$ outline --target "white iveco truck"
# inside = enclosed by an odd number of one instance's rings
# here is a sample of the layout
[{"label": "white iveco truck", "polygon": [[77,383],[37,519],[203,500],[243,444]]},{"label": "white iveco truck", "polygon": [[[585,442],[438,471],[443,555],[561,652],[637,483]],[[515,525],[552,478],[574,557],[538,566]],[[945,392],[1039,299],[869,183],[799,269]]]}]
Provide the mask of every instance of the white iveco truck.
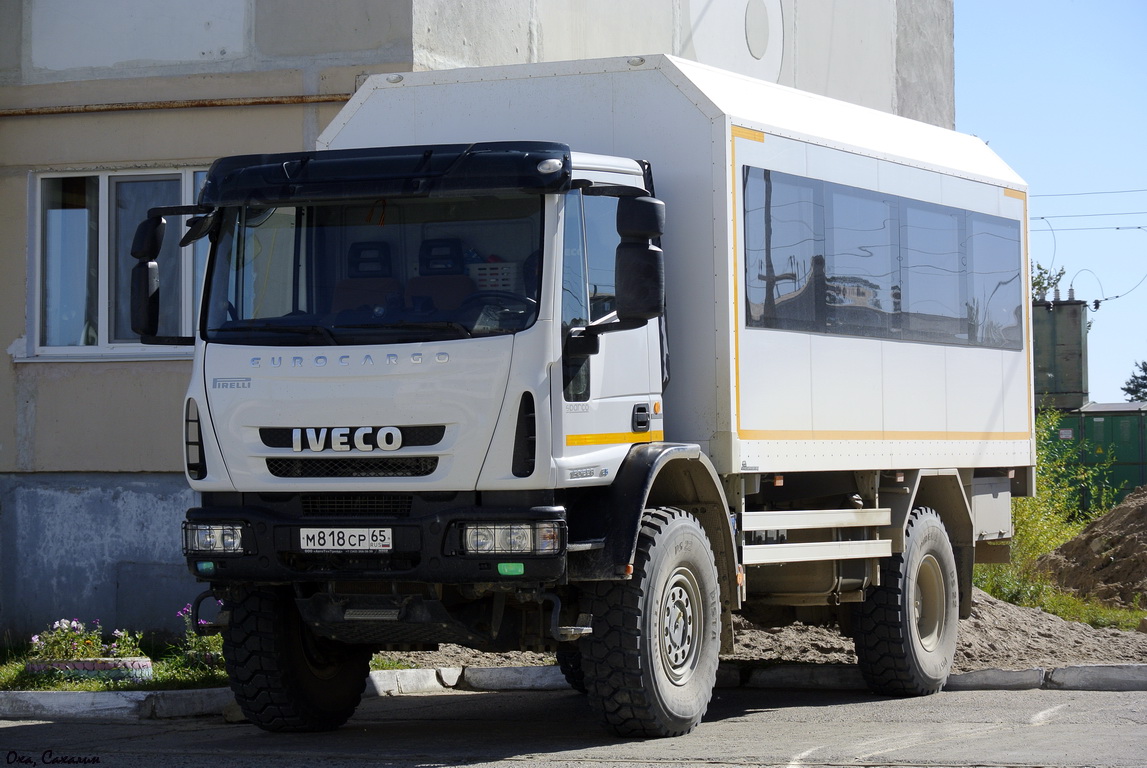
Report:
[{"label": "white iveco truck", "polygon": [[952,662],[959,616],[969,614],[972,563],[1007,548],[984,544],[1011,537],[1009,498],[1032,491],[1033,441],[1024,183],[981,142],[968,136],[665,56],[396,74],[370,78],[309,151],[223,158],[212,166],[195,207],[152,210],[133,244],[135,329],[151,343],[190,341],[158,335],[158,265],[164,217],[189,217],[183,247],[203,236],[210,242],[186,413],[186,472],[203,502],[185,515],[184,548],[189,568],[224,603],[220,620],[232,689],[249,720],[270,731],[334,729],[348,720],[360,700],[372,652],[453,643],[485,650],[551,650],[610,730],[627,735],[669,736],[693,730],[706,711],[721,651],[733,648],[732,613],[762,605],[838,621],[856,640],[861,669],[874,692],[922,695],[942,688]]}]

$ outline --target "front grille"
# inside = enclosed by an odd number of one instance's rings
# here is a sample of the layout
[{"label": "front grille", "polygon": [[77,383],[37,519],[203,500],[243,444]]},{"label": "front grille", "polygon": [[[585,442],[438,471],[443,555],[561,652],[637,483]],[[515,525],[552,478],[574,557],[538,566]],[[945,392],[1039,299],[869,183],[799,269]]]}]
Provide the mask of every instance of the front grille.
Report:
[{"label": "front grille", "polygon": [[270,458],[266,460],[268,471],[274,476],[284,478],[346,478],[379,477],[421,477],[429,475],[436,470],[438,457],[389,457],[384,458],[299,459],[291,458]]},{"label": "front grille", "polygon": [[[443,438],[445,431],[445,425],[416,425],[399,427],[402,437],[402,446],[407,447],[421,447],[437,445]],[[259,429],[260,438],[264,446],[271,448],[293,448],[292,428],[286,427],[264,427]],[[353,431],[354,428],[347,427]]]},{"label": "front grille", "polygon": [[414,496],[406,494],[332,493],[330,494],[304,494],[301,499],[304,516],[317,517],[326,516],[351,517],[404,517],[410,514]]}]

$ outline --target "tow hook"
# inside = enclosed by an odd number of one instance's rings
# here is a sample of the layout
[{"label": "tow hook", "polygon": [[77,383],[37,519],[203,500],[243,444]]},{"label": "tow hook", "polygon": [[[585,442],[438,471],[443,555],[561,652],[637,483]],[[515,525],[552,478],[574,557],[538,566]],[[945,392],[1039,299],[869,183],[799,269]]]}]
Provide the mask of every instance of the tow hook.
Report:
[{"label": "tow hook", "polygon": [[205,599],[211,598],[218,600],[212,590],[206,590],[195,598],[192,603],[190,616],[193,631],[200,636],[205,636],[218,634],[226,627],[230,620],[230,611],[220,610],[213,621],[209,622],[200,619],[200,608]]}]

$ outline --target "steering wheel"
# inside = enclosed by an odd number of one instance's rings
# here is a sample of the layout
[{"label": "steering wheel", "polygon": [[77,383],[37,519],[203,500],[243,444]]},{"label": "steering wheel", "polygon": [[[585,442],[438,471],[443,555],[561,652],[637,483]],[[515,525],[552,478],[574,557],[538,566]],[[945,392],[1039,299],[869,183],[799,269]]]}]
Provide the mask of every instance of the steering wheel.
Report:
[{"label": "steering wheel", "polygon": [[[456,311],[456,316],[470,321],[469,325],[476,323],[481,315],[481,311],[486,307],[492,307],[501,312],[515,312],[521,315],[530,315],[536,313],[537,305],[537,300],[513,292],[500,290],[481,290],[468,296],[461,302]],[[505,328],[505,330],[512,330],[525,326],[523,321],[520,325],[515,323],[513,328]]]},{"label": "steering wheel", "polygon": [[470,308],[477,304],[498,306],[504,309],[510,309],[517,305],[527,310],[535,308],[537,304],[536,300],[510,291],[494,290],[483,290],[474,293],[465,298],[458,307],[459,311]]}]

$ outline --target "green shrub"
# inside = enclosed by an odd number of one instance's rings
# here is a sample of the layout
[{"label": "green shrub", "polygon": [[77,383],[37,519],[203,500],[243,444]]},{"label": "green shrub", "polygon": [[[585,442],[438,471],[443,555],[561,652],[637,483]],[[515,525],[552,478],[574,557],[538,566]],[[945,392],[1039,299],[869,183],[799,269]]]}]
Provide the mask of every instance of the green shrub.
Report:
[{"label": "green shrub", "polygon": [[[1036,423],[1037,473],[1036,497],[1012,499],[1014,531],[1011,563],[999,565],[976,565],[973,583],[995,597],[1017,605],[1038,608],[1070,620],[1086,622],[1098,627],[1111,626],[1133,630],[1145,612],[1106,608],[1098,603],[1066,594],[1055,586],[1047,575],[1036,567],[1037,559],[1077,536],[1088,523],[1110,510],[1120,489],[1110,484],[1111,470],[1115,457],[1112,449],[1102,453],[1086,441],[1078,442],[1059,439],[1059,426],[1063,416],[1052,409],[1037,413]],[[1084,461],[1088,455],[1103,457],[1094,463]],[[1085,498],[1091,502],[1086,509],[1082,503]]]},{"label": "green shrub", "polygon": [[[180,641],[178,649],[183,661],[190,669],[219,670],[224,669],[224,660],[222,650],[222,634],[204,635],[198,633],[193,622],[191,605],[188,604],[176,614],[183,620],[185,629],[184,634]],[[208,623],[200,620],[200,624]]]},{"label": "green shrub", "polygon": [[[1015,532],[1012,544],[1014,562],[1027,562],[1049,552],[1078,535],[1085,525],[1114,507],[1119,488],[1111,485],[1111,471],[1115,458],[1113,449],[1100,454],[1088,441],[1060,440],[1059,427],[1063,415],[1051,409],[1038,412],[1036,419],[1036,496],[1013,499],[1012,509]],[[1100,460],[1090,464],[1083,461],[1086,455],[1103,456]],[[1087,509],[1082,508],[1084,498],[1091,504]]]}]

